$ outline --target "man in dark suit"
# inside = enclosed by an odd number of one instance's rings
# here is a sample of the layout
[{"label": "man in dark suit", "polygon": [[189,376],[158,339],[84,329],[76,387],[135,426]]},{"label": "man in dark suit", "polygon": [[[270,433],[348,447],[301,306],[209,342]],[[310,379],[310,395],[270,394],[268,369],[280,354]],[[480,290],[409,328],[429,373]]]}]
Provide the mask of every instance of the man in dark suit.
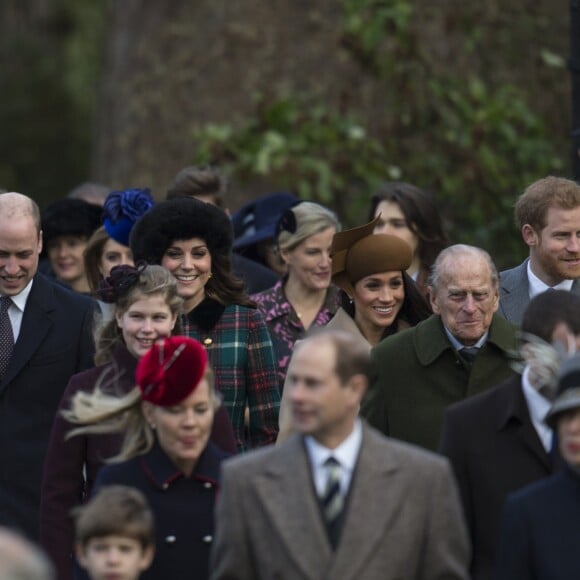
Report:
[{"label": "man in dark suit", "polygon": [[[493,574],[502,505],[508,494],[532,482],[550,475],[560,467],[559,457],[550,452],[552,445],[552,433],[545,421],[557,383],[558,353],[547,344],[554,341],[568,341],[568,337],[580,337],[580,296],[564,291],[552,291],[540,294],[531,301],[524,315],[522,329],[529,337],[521,349],[525,365],[522,375],[514,376],[491,390],[450,407],[446,413],[440,447],[440,451],[450,459],[455,472],[472,542],[473,552],[471,571],[474,580],[490,579]],[[542,339],[543,345],[529,335]]]},{"label": "man in dark suit", "polygon": [[499,313],[512,323],[519,325],[525,310],[531,298],[549,288],[570,291],[580,295],[580,186],[572,180],[550,176],[532,183],[519,198],[515,207],[515,221],[519,225],[524,242],[529,246],[529,257],[521,264],[513,269],[502,271],[500,275],[500,306]]},{"label": "man in dark suit", "polygon": [[93,349],[91,330],[93,307],[90,299],[72,292],[37,273],[39,255],[42,248],[39,207],[29,198],[17,193],[0,194],[0,328],[0,504],[0,524],[17,528],[31,537],[36,537],[38,524],[37,520],[43,463],[52,422],[63,391],[72,375],[92,365]]},{"label": "man in dark suit", "polygon": [[547,423],[557,434],[560,453],[566,465],[562,470],[549,478],[535,482],[512,494],[507,498],[501,521],[495,580],[568,580],[578,578],[580,568],[578,558],[578,524],[580,520],[580,354],[575,355],[563,361],[560,370],[558,392],[546,419]]},{"label": "man in dark suit", "polygon": [[212,580],[292,580],[297,578],[342,580],[449,579],[467,578],[468,543],[453,479],[447,462],[436,455],[403,443],[389,440],[361,422],[357,415],[360,402],[367,385],[370,363],[369,349],[348,333],[325,329],[297,345],[288,373],[287,386],[296,432],[280,445],[226,461],[223,473],[223,484],[217,510],[217,534],[211,560]]}]

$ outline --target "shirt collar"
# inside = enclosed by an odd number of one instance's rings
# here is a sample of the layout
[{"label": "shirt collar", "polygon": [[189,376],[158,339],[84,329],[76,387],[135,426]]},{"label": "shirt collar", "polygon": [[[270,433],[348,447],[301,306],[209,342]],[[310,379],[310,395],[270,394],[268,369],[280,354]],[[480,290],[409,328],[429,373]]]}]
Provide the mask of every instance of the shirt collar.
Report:
[{"label": "shirt collar", "polygon": [[360,419],[356,419],[352,433],[335,449],[330,449],[322,445],[311,436],[305,436],[305,443],[309,458],[313,467],[317,467],[323,465],[330,456],[334,457],[339,462],[341,466],[352,472],[356,464],[362,441],[362,425]]},{"label": "shirt collar", "polygon": [[527,273],[529,284],[529,291],[530,299],[542,293],[549,289],[571,291],[574,280],[570,279],[566,279],[554,286],[549,286],[534,274],[531,268],[531,261],[528,261],[527,266]]},{"label": "shirt collar", "polygon": [[24,289],[20,293],[10,297],[14,305],[23,313],[30,293],[33,282],[33,279],[31,279]]},{"label": "shirt collar", "polygon": [[[449,340],[454,348],[459,351],[467,346],[457,340],[452,334],[446,326],[443,326],[445,332]],[[483,336],[473,345],[470,346],[474,347],[481,349],[487,340],[488,336],[488,332],[485,332]]]},{"label": "shirt collar", "polygon": [[526,400],[531,420],[535,423],[539,424],[544,423],[547,414],[552,404],[534,388],[530,382],[529,377],[530,370],[528,365],[525,366],[522,376],[522,390]]}]

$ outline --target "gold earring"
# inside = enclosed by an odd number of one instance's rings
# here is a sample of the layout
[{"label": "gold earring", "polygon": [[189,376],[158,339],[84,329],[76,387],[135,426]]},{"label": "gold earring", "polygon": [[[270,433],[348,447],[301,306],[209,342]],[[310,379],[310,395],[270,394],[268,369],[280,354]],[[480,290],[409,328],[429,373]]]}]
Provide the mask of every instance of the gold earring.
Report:
[{"label": "gold earring", "polygon": [[208,279],[212,278],[213,276],[212,272],[209,272],[208,275]]}]

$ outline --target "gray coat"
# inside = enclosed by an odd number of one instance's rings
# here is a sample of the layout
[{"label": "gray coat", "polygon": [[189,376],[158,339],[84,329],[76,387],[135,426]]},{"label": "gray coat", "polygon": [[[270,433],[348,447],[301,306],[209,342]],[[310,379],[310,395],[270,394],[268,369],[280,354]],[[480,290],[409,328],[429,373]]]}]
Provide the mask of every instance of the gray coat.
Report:
[{"label": "gray coat", "polygon": [[362,446],[352,482],[340,541],[335,552],[331,549],[314,489],[309,461],[302,436],[295,434],[280,446],[265,449],[228,460],[223,465],[222,492],[218,502],[216,527],[217,533],[211,560],[212,580],[330,580],[461,579],[468,578],[469,547],[455,484],[447,460],[423,450],[385,438],[371,428],[364,425]]}]

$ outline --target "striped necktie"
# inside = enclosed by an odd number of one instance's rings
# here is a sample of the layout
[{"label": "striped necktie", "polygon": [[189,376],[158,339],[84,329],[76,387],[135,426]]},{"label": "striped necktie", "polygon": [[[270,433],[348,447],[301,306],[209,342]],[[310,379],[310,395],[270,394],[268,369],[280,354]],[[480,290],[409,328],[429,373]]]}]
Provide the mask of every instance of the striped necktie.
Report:
[{"label": "striped necktie", "polygon": [[344,497],[341,490],[340,483],[341,468],[339,462],[333,457],[329,457],[324,464],[327,474],[326,484],[321,499],[323,512],[327,524],[332,524],[338,519],[342,512],[344,505]]}]

